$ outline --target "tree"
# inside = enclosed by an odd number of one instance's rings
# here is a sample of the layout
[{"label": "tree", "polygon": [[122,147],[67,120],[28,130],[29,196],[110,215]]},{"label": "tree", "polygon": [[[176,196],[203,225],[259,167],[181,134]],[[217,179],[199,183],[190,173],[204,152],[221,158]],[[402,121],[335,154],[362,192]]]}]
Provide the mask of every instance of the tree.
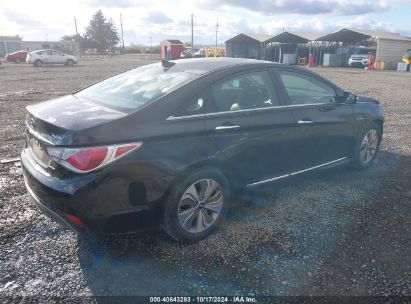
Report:
[{"label": "tree", "polygon": [[72,43],[78,43],[80,48],[83,50],[85,49],[92,48],[92,43],[89,37],[85,34],[81,35],[79,34],[77,35],[66,35],[62,36],[61,40],[66,41]]},{"label": "tree", "polygon": [[61,37],[61,40],[73,43],[77,42],[81,42],[80,41],[81,36],[79,35],[65,35]]},{"label": "tree", "polygon": [[120,40],[117,29],[112,20],[113,19],[110,19],[107,25],[108,27],[108,42],[110,50],[114,50],[112,49],[118,44]]},{"label": "tree", "polygon": [[105,53],[107,49],[111,49],[117,45],[120,39],[116,28],[112,21],[112,20],[107,21],[103,14],[101,10],[98,10],[92,17],[90,21],[86,31],[85,36],[89,38],[92,47],[97,49],[100,53]]}]

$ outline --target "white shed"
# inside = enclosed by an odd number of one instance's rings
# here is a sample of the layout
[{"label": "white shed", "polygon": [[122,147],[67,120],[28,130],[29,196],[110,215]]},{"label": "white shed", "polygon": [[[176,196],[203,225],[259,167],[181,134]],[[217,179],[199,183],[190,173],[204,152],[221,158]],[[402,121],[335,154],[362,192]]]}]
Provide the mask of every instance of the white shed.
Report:
[{"label": "white shed", "polygon": [[392,39],[378,38],[376,58],[376,62],[384,62],[384,69],[396,69],[398,62],[402,62],[402,57],[408,49],[411,49],[411,39],[404,39],[404,37],[398,37],[398,39]]}]

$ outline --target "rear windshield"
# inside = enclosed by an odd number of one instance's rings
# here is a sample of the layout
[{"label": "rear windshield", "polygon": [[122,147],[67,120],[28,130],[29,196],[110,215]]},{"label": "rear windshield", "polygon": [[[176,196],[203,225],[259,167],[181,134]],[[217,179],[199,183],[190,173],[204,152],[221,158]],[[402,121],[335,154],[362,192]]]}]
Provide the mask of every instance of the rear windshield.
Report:
[{"label": "rear windshield", "polygon": [[75,96],[88,98],[94,101],[110,107],[121,108],[130,110],[134,110],[142,106],[148,102],[164,95],[177,87],[189,82],[197,77],[197,75],[173,69],[164,69],[160,63],[156,63],[140,67],[115,76],[100,82],[85,89],[75,94]]}]

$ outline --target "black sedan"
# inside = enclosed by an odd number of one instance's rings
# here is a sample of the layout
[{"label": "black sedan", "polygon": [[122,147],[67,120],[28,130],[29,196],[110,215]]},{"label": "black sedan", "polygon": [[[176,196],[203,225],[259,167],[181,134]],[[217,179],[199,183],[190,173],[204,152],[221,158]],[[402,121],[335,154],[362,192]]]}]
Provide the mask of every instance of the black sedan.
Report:
[{"label": "black sedan", "polygon": [[239,59],[190,59],[177,61],[169,61],[143,66],[112,77],[67,96],[27,107],[27,145],[20,154],[26,187],[33,200],[44,213],[61,224],[76,231],[90,231],[111,234],[133,232],[160,227],[175,239],[184,242],[194,242],[205,238],[219,226],[228,212],[232,199],[237,192],[327,166],[349,163],[360,169],[370,166],[377,154],[383,131],[383,113],[378,101],[346,92],[327,80],[305,69],[262,61]]}]

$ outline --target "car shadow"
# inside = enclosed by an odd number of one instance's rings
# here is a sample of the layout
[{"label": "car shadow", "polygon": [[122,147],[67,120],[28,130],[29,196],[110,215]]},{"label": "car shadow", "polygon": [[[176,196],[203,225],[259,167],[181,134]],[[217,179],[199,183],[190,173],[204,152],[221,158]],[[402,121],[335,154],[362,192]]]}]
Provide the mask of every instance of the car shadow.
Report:
[{"label": "car shadow", "polygon": [[75,68],[84,67],[84,65],[82,64],[75,64],[71,66],[66,65],[62,64],[43,64],[42,66],[38,67],[34,66],[33,64],[29,64],[25,62],[16,63],[12,62],[2,62],[2,64],[0,64],[0,66],[14,68],[23,68],[28,66],[32,66],[34,68],[41,69],[50,68],[54,69],[67,68]]},{"label": "car shadow", "polygon": [[50,68],[54,69],[67,68],[77,68],[84,67],[84,65],[79,64],[75,64],[70,66],[62,64],[44,64],[44,65],[40,67],[36,67],[33,65],[34,68]]},{"label": "car shadow", "polygon": [[356,217],[373,207],[374,198],[384,192],[384,187],[391,187],[392,177],[404,163],[410,163],[410,158],[399,154],[381,151],[372,167],[362,171],[354,170],[347,166],[338,167],[309,172],[253,190],[248,193],[249,199],[233,207],[223,228],[205,240],[196,244],[179,244],[161,232],[153,232],[149,234],[112,237],[79,237],[77,253],[83,273],[89,288],[94,295],[143,295],[147,296],[174,295],[231,295],[235,294],[278,295],[289,295],[297,292],[297,287],[311,280],[306,274],[311,272],[314,266],[327,260],[344,245],[347,235],[356,234],[353,230]]}]

